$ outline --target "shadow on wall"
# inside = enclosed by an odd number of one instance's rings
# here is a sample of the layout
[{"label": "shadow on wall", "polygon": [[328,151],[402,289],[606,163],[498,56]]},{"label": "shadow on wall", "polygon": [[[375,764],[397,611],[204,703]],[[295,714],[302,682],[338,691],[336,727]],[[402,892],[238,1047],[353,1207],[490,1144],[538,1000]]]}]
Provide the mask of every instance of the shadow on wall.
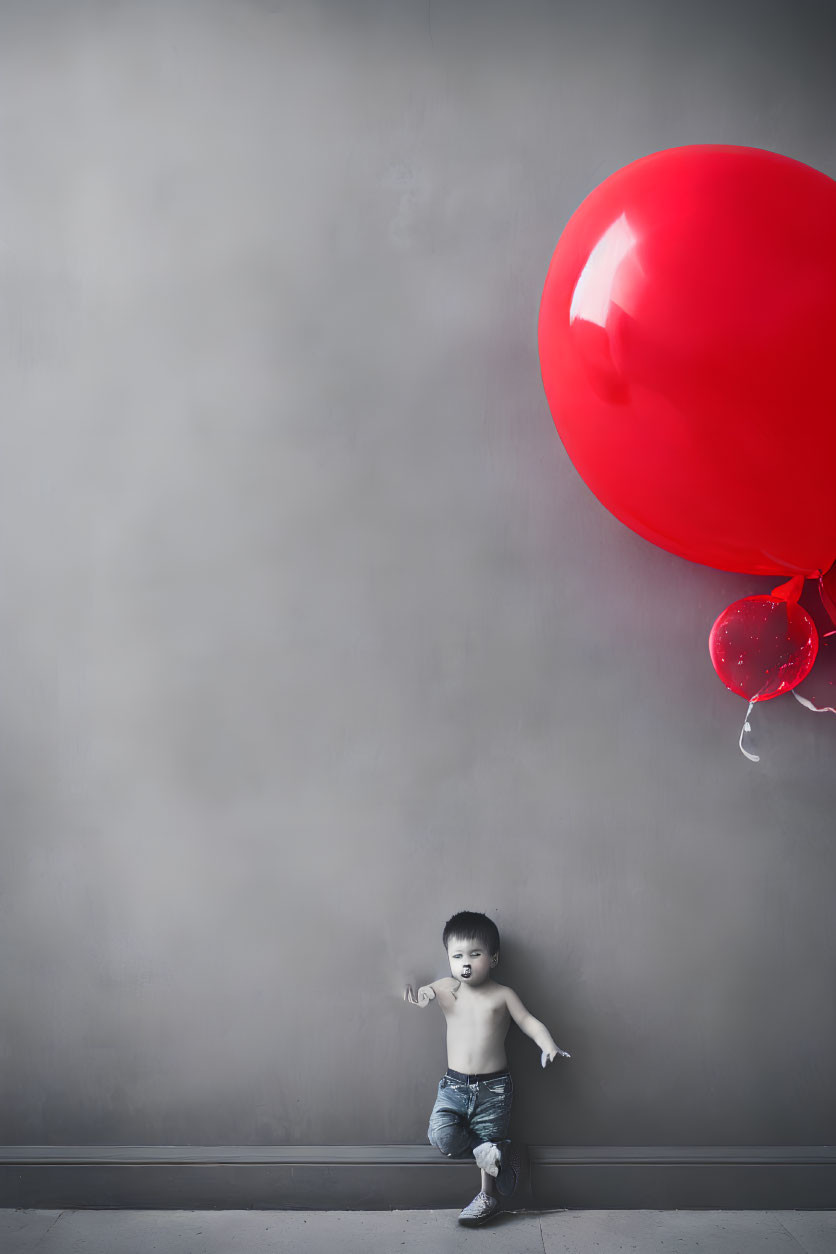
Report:
[{"label": "shadow on wall", "polygon": [[[558,1058],[543,1070],[539,1047],[512,1020],[506,1040],[506,1051],[510,1068],[525,1096],[548,1073],[548,1093],[554,1093],[556,1084],[562,1092],[575,1087],[576,1072],[583,1069],[582,1028],[585,1014],[571,991],[576,983],[577,963],[570,952],[555,956],[552,946],[548,945],[549,965],[544,967],[544,948],[538,945],[534,933],[523,936],[501,932],[502,942],[500,962],[495,975],[498,982],[513,989],[531,1014],[546,1026],[558,1045],[573,1055],[569,1060]],[[538,1089],[534,1095],[539,1103],[543,1098],[543,1091]],[[575,1061],[580,1053],[580,1067]]]}]

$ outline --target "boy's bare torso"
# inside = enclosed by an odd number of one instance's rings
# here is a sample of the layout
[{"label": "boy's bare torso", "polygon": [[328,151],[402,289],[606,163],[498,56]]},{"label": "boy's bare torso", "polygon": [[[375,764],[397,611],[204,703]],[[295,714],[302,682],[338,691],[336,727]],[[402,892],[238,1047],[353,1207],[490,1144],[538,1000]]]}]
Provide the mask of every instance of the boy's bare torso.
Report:
[{"label": "boy's bare torso", "polygon": [[448,1066],[454,1070],[469,1074],[497,1071],[508,1067],[504,1044],[511,1018],[506,999],[507,988],[491,980],[473,989],[451,976],[434,982],[433,987],[447,1023],[447,1050]]}]

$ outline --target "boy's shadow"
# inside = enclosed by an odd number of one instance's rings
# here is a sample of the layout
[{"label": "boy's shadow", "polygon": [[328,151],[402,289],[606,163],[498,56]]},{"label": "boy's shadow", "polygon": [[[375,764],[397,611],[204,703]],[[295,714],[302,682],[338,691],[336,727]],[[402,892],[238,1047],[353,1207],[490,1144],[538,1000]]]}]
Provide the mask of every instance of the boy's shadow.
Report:
[{"label": "boy's shadow", "polygon": [[[569,1096],[566,1085],[571,1076],[561,1070],[565,1066],[573,1069],[570,1090],[576,1090],[582,1068],[575,1059],[557,1060],[542,1069],[539,1047],[511,1022],[506,1040],[506,1053],[511,1072],[515,1077],[515,1098],[512,1110],[510,1136],[523,1151],[522,1175],[516,1195],[510,1199],[511,1206],[497,1215],[495,1222],[530,1215],[561,1213],[567,1208],[543,1208],[537,1198],[532,1177],[533,1165],[528,1150],[528,1145],[552,1139],[543,1127],[542,1097],[546,1080],[548,1090],[564,1104]],[[509,935],[503,947],[496,979],[514,990],[530,1013],[551,1031],[558,1045],[574,1054],[579,1032],[579,1016],[573,1009],[571,991],[574,985],[574,966],[571,951],[564,948],[564,962],[556,979],[553,973],[544,980],[533,976],[543,956],[522,937]],[[576,1031],[564,1032],[574,1023]]]},{"label": "boy's shadow", "polygon": [[534,1206],[524,1208],[504,1210],[497,1214],[489,1226],[493,1228],[501,1226],[509,1226],[515,1222],[531,1218],[537,1218],[548,1215],[567,1213],[568,1208],[543,1208]]}]

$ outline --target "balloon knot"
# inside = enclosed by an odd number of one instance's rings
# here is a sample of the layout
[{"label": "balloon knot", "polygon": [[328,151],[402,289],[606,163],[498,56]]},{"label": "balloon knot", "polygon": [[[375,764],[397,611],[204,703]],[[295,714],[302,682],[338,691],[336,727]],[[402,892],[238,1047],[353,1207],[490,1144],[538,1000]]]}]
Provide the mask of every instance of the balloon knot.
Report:
[{"label": "balloon knot", "polygon": [[791,603],[798,602],[803,590],[805,575],[796,575],[789,580],[773,589],[769,595],[773,598]]}]

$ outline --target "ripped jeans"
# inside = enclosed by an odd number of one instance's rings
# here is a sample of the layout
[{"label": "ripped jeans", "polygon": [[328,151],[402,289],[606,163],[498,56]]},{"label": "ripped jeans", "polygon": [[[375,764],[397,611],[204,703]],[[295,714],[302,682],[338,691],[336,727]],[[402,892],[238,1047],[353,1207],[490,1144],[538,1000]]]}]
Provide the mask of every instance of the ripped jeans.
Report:
[{"label": "ripped jeans", "polygon": [[449,1069],[439,1082],[436,1100],[429,1119],[428,1140],[445,1155],[456,1158],[468,1157],[475,1146],[490,1141],[503,1148],[508,1144],[510,1118],[513,1093],[513,1081],[509,1071],[466,1075]]}]

